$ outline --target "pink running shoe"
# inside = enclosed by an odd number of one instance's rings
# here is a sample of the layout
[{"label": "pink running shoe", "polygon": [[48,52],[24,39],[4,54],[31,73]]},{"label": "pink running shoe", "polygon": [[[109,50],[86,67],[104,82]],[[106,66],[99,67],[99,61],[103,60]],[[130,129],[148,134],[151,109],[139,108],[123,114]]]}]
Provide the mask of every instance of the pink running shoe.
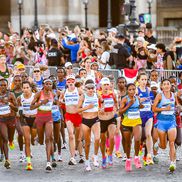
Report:
[{"label": "pink running shoe", "polygon": [[128,172],[132,171],[131,159],[126,159],[125,165],[125,169],[127,173]]},{"label": "pink running shoe", "polygon": [[135,166],[137,169],[142,168],[142,163],[141,165],[140,160],[138,156],[135,156],[134,160]]}]

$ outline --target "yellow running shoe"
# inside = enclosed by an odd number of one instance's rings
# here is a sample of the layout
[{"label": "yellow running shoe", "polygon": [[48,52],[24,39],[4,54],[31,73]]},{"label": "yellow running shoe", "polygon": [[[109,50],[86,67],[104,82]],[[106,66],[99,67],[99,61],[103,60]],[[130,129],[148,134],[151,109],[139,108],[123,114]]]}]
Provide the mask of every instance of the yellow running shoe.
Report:
[{"label": "yellow running shoe", "polygon": [[147,165],[153,165],[154,163],[151,156],[147,156],[146,161]]},{"label": "yellow running shoe", "polygon": [[143,165],[146,166],[148,165],[146,159],[147,161],[146,156],[144,156],[143,159]]},{"label": "yellow running shoe", "polygon": [[120,151],[116,151],[115,154],[117,158],[122,158],[122,155]]},{"label": "yellow running shoe", "polygon": [[27,163],[26,170],[31,171],[33,168],[31,163]]},{"label": "yellow running shoe", "polygon": [[10,150],[14,150],[15,148],[14,142],[9,142],[9,146]]}]

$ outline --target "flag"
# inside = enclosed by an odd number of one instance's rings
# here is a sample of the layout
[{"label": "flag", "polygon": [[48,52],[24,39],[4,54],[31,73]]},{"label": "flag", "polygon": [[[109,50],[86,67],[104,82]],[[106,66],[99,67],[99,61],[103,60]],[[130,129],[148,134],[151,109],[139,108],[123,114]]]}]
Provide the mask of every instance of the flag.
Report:
[{"label": "flag", "polygon": [[136,80],[138,74],[138,70],[133,69],[129,69],[125,68],[123,70],[123,75],[126,79],[127,80],[127,84],[132,83],[134,83]]}]

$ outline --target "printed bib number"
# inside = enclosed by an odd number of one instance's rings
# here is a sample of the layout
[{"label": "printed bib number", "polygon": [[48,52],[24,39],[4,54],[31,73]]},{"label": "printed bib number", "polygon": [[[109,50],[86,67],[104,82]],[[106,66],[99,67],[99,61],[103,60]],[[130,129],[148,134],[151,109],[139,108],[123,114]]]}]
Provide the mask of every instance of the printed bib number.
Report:
[{"label": "printed bib number", "polygon": [[52,109],[52,102],[48,102],[48,103],[39,107],[39,110],[46,111],[51,111]]},{"label": "printed bib number", "polygon": [[59,111],[59,107],[57,105],[53,105],[52,108],[52,112],[56,112]]},{"label": "printed bib number", "polygon": [[138,111],[129,111],[128,114],[128,118],[131,119],[139,119],[140,117],[140,112]]},{"label": "printed bib number", "polygon": [[174,108],[170,108],[172,109],[168,111],[162,111],[161,114],[166,115],[173,115],[175,111],[174,112]]},{"label": "printed bib number", "polygon": [[151,104],[149,103],[143,103],[144,108],[140,109],[140,111],[151,111]]},{"label": "printed bib number", "polygon": [[114,106],[114,100],[111,98],[107,99],[104,99],[104,108],[110,108]]},{"label": "printed bib number", "polygon": [[11,112],[9,105],[3,105],[5,106],[0,106],[0,115],[4,115],[12,113]]}]

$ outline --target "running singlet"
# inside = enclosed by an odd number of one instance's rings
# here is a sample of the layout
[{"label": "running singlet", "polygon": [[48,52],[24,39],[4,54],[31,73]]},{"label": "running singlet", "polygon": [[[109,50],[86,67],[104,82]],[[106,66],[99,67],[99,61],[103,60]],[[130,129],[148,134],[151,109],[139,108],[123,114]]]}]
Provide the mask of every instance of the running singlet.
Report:
[{"label": "running singlet", "polygon": [[169,121],[167,120],[174,121],[175,121],[175,100],[174,93],[171,92],[171,94],[172,94],[170,99],[166,98],[164,94],[162,92],[162,98],[157,107],[162,108],[164,108],[168,106],[169,104],[171,107],[172,108],[168,111],[162,111],[158,113],[157,118],[158,120]]},{"label": "running singlet", "polygon": [[[51,111],[52,110],[53,100],[53,96],[52,91],[51,93],[48,99],[49,99],[48,103],[47,103],[43,105],[39,106],[38,110],[43,111]],[[41,91],[40,94],[40,99],[39,100],[40,102],[46,99],[47,99],[44,95],[43,91]]]},{"label": "running singlet", "polygon": [[[138,99],[139,98],[135,97],[135,101],[128,109],[124,115],[125,116],[129,118],[127,119],[139,119],[140,117],[140,112],[139,108],[140,104]],[[128,101],[129,103],[130,101],[130,99],[127,95],[126,97]]]},{"label": "running singlet", "polygon": [[66,79],[65,79],[61,82],[58,81],[57,84],[57,89],[64,91],[66,87]]},{"label": "running singlet", "polygon": [[9,78],[10,74],[7,66],[6,64],[6,68],[5,72],[0,71],[0,76],[1,76],[6,79]]},{"label": "running singlet", "polygon": [[105,95],[101,94],[101,98],[103,99],[104,109],[105,112],[112,112],[114,108],[114,97],[113,93],[109,93],[111,94]]},{"label": "running singlet", "polygon": [[37,109],[31,110],[30,109],[31,102],[33,101],[34,97],[34,95],[36,94],[32,93],[31,97],[27,99],[23,96],[23,95],[22,93],[21,98],[22,110],[24,115],[36,115],[37,113]]},{"label": "running singlet", "polygon": [[141,98],[146,98],[148,99],[143,102],[142,101],[142,106],[143,104],[144,108],[140,109],[142,115],[144,111],[145,114],[147,112],[151,112],[151,103],[150,94],[148,89],[146,86],[146,91],[144,92],[143,93],[139,87],[138,88],[138,96]]},{"label": "running singlet", "polygon": [[95,106],[93,108],[83,111],[86,112],[98,112],[98,98],[96,93],[93,93],[95,94],[91,97],[86,94],[84,96],[85,100],[84,98],[83,107],[89,106],[87,105],[92,104]]},{"label": "running singlet", "polygon": [[[61,118],[61,113],[58,105],[54,104],[52,106],[52,113],[53,121],[55,122],[60,120]],[[57,90],[53,90],[53,91],[56,96],[57,101],[58,99],[57,94]]]},{"label": "running singlet", "polygon": [[34,78],[34,82],[36,83],[36,85],[39,92],[43,87],[43,83],[42,85],[43,81],[43,78],[41,77],[42,78],[38,81],[37,82]]},{"label": "running singlet", "polygon": [[9,105],[9,103],[5,103],[1,100],[8,99],[8,95],[10,94],[6,93],[5,95],[0,97],[0,115],[6,115],[11,113],[11,109]]},{"label": "running singlet", "polygon": [[73,90],[75,91],[69,92],[68,89],[66,91],[64,95],[65,103],[66,106],[73,105],[78,105],[79,100],[79,96],[78,89],[76,88]]}]

